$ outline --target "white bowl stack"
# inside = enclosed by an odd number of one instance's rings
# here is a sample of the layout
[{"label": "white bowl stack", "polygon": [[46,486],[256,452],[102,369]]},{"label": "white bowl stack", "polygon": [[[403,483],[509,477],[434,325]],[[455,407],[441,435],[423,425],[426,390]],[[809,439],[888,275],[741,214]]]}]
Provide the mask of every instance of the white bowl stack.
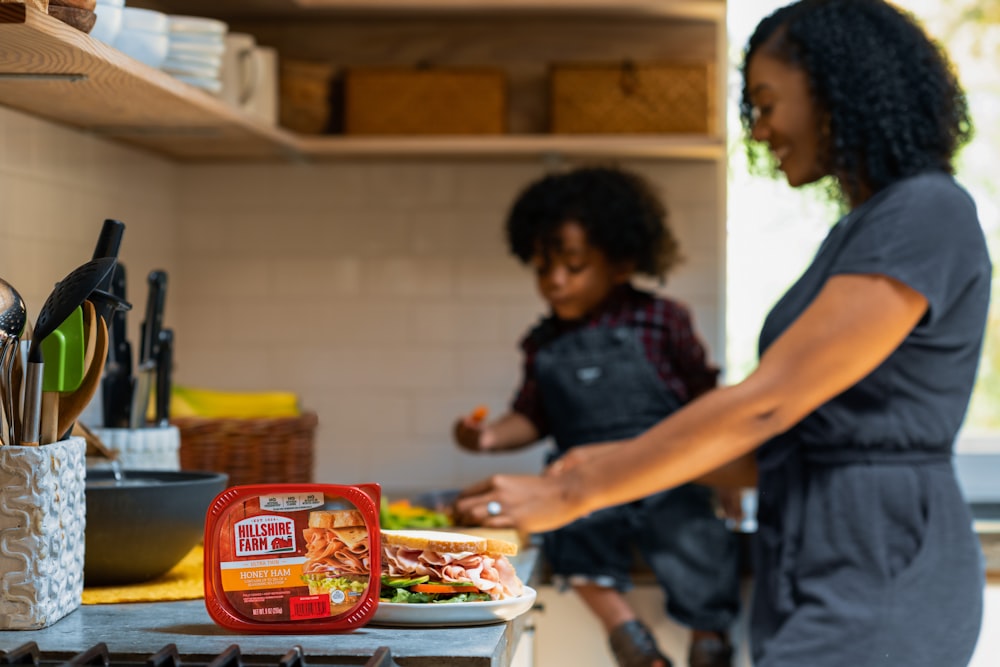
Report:
[{"label": "white bowl stack", "polygon": [[214,93],[220,92],[222,88],[220,74],[225,48],[225,39],[229,26],[223,21],[201,17],[168,15],[168,32],[169,44],[166,58],[160,67],[166,72],[187,83]]},{"label": "white bowl stack", "polygon": [[112,46],[129,56],[154,68],[159,68],[163,63],[167,55],[169,43],[168,34],[168,20],[166,14],[148,9],[131,7],[122,7],[121,28],[115,37]]}]

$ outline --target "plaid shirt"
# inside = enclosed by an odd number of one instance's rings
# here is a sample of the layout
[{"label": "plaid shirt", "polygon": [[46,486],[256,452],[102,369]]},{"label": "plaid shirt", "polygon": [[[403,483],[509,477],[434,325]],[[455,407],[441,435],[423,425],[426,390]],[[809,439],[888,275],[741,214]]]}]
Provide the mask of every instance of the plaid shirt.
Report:
[{"label": "plaid shirt", "polygon": [[[666,386],[683,404],[716,386],[719,370],[707,362],[705,349],[695,334],[690,314],[686,307],[675,301],[626,285],[616,290],[589,318],[568,322],[550,316],[535,327],[521,340],[520,346],[524,356],[524,379],[513,400],[512,410],[525,415],[537,428],[541,437],[548,435],[549,431],[541,402],[535,371],[535,358],[539,349],[555,338],[583,327],[614,326],[626,326],[637,332],[649,360]],[[545,331],[553,332],[546,336]]]}]

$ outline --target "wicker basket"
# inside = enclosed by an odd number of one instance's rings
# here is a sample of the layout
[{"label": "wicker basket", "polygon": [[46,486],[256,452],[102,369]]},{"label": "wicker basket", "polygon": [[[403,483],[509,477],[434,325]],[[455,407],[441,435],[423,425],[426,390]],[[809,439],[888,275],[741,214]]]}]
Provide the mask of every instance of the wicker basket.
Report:
[{"label": "wicker basket", "polygon": [[345,103],[345,132],[350,135],[471,135],[504,133],[506,122],[506,75],[499,69],[462,67],[395,68],[391,67],[350,68],[346,74],[344,89]]},{"label": "wicker basket", "polygon": [[715,90],[713,68],[710,63],[626,63],[556,65],[551,70],[550,92],[551,132],[556,133],[576,134],[627,133],[689,133],[710,134],[714,132]]},{"label": "wicker basket", "polygon": [[230,486],[265,483],[313,482],[314,439],[318,418],[314,412],[307,412],[296,417],[262,418],[213,418],[191,417],[177,418],[171,421],[179,428],[181,434],[180,463],[183,470],[207,470],[228,473]]},{"label": "wicker basket", "polygon": [[335,78],[336,68],[330,63],[281,59],[279,81],[279,122],[283,127],[301,134],[323,134],[332,131],[337,124],[336,93]]}]

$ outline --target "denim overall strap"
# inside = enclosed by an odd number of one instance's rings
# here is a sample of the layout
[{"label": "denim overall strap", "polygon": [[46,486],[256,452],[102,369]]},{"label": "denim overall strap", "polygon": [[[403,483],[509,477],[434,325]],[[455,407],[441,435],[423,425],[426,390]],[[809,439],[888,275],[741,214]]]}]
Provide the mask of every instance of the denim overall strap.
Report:
[{"label": "denim overall strap", "polygon": [[541,349],[536,356],[536,372],[547,419],[560,453],[576,445],[633,437],[647,429],[681,406],[680,401],[664,384],[649,361],[633,330],[626,327],[599,327],[582,329],[563,335]]}]

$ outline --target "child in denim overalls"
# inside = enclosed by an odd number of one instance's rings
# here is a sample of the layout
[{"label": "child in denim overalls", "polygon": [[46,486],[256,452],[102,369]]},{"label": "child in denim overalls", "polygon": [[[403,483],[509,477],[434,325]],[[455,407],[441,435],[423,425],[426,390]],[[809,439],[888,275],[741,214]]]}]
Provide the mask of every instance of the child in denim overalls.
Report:
[{"label": "child in denim overalls", "polygon": [[[471,451],[498,451],[525,447],[551,435],[557,445],[553,460],[573,447],[634,437],[716,383],[717,370],[709,365],[686,308],[676,302],[633,287],[629,281],[636,273],[662,279],[678,261],[677,243],[665,223],[666,211],[647,183],[633,173],[609,168],[585,168],[545,177],[529,186],[515,201],[506,224],[511,252],[535,270],[538,288],[552,312],[523,338],[524,378],[509,412],[486,425],[469,416],[455,422],[455,441]],[[572,586],[605,626],[613,652],[621,667],[666,667],[670,664],[622,594],[630,585],[629,573],[636,550],[642,555],[666,593],[668,614],[694,631],[689,658],[691,667],[730,667],[732,650],[726,633],[739,609],[737,540],[715,513],[713,493],[708,487],[689,484],[627,504],[601,510],[544,536],[545,553],[556,578]]]}]

